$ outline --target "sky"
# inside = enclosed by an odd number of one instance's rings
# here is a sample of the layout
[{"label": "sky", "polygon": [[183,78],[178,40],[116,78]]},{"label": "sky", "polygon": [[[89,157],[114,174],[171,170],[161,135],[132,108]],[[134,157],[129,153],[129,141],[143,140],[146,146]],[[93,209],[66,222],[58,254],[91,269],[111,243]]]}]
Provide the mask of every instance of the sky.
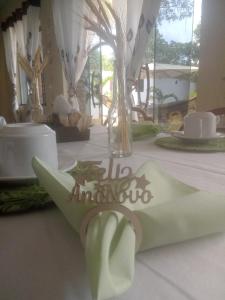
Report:
[{"label": "sky", "polygon": [[[182,42],[182,43],[191,41],[192,39],[192,32],[201,21],[201,6],[202,0],[195,0],[194,5],[194,18],[186,18],[185,20],[169,22],[164,21],[160,27],[159,28],[161,33],[165,39],[169,42],[172,40],[178,42]],[[104,46],[102,50],[103,54],[112,57],[113,53],[112,49],[108,46]],[[193,29],[192,31],[192,27],[193,25]]]}]

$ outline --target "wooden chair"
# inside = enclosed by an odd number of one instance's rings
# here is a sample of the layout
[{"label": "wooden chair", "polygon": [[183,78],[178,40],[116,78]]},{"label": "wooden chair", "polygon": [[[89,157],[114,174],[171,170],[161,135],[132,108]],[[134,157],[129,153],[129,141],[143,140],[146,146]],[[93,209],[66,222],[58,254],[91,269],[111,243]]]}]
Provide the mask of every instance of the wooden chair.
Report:
[{"label": "wooden chair", "polygon": [[139,113],[142,117],[144,121],[152,121],[153,123],[153,117],[148,115],[146,111],[143,109],[139,107],[135,106],[136,107],[132,107],[132,111]]},{"label": "wooden chair", "polygon": [[[223,132],[225,132],[225,107],[220,107],[222,108],[218,108],[210,110],[208,111],[214,113],[216,116],[220,117],[220,120],[217,126],[218,131]],[[223,120],[222,118],[223,116]],[[221,122],[222,121],[224,122]]]},{"label": "wooden chair", "polygon": [[215,114],[217,116],[225,115],[225,107],[220,107],[222,108],[218,108],[210,110],[208,111],[211,112]]}]

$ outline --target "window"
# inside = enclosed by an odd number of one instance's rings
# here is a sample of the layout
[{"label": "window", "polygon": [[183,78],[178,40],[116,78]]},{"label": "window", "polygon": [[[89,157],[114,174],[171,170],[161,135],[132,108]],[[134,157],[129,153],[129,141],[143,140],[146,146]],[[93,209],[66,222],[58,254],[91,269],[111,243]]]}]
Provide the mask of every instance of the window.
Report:
[{"label": "window", "polygon": [[[135,104],[146,110],[147,114],[153,116],[155,121],[164,124],[170,122],[175,124],[169,129],[178,129],[184,116],[189,108],[194,109],[193,101],[196,101],[199,58],[200,34],[201,10],[201,0],[163,0],[161,6],[154,30],[152,31],[145,57],[144,64],[138,79],[143,81],[143,85],[142,89],[137,88],[134,94]],[[147,80],[147,69],[148,67],[149,79]]]},{"label": "window", "polygon": [[17,83],[18,99],[19,105],[23,105],[27,104],[28,100],[28,83],[26,75],[21,66],[18,63],[17,68]]},{"label": "window", "polygon": [[[31,83],[29,79],[27,77],[25,72],[18,62],[17,67],[17,88],[18,100],[19,106],[29,104],[29,101],[31,93],[31,89],[30,87]],[[44,83],[44,73],[42,73],[40,77],[38,79],[38,88],[40,100],[41,105],[45,106],[46,104],[45,94]]]}]

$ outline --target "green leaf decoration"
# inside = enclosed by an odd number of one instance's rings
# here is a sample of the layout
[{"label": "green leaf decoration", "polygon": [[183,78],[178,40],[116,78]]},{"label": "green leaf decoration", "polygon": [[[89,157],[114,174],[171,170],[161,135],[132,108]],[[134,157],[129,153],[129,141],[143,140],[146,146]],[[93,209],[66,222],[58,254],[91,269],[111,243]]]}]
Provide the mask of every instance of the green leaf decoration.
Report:
[{"label": "green leaf decoration", "polygon": [[161,127],[158,125],[153,124],[149,123],[145,122],[147,123],[136,124],[132,124],[132,132],[133,140],[139,140],[148,138],[156,136],[161,130]]},{"label": "green leaf decoration", "polygon": [[214,139],[210,141],[205,143],[201,142],[202,143],[194,142],[190,143],[190,142],[180,140],[174,137],[163,137],[156,140],[155,143],[157,145],[164,148],[169,149],[182,151],[197,152],[225,152],[225,138],[222,138]]},{"label": "green leaf decoration", "polygon": [[41,209],[49,207],[54,206],[54,204],[45,190],[39,185],[37,183],[30,185],[10,185],[6,187],[0,185],[0,215],[7,214],[16,213],[20,213],[25,212],[30,210]]}]

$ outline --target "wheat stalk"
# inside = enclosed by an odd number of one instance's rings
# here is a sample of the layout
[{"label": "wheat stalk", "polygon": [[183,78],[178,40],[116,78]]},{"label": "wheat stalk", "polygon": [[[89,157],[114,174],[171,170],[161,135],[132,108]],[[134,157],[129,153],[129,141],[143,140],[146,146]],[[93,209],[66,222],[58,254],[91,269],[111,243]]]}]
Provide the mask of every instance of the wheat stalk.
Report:
[{"label": "wheat stalk", "polygon": [[32,67],[31,65],[28,60],[28,59],[23,56],[19,53],[17,55],[18,62],[26,74],[28,78],[31,82],[32,94],[32,98],[33,106],[35,107],[39,107],[40,105],[40,101],[38,93],[38,89],[37,87],[38,81],[48,62],[48,57],[46,56],[43,61],[42,63],[41,60],[41,48],[39,47],[36,52],[33,60]]},{"label": "wheat stalk", "polygon": [[17,55],[18,62],[21,66],[24,71],[29,79],[30,80],[34,79],[33,78],[33,72],[32,68],[29,63],[28,60],[19,53]]}]

